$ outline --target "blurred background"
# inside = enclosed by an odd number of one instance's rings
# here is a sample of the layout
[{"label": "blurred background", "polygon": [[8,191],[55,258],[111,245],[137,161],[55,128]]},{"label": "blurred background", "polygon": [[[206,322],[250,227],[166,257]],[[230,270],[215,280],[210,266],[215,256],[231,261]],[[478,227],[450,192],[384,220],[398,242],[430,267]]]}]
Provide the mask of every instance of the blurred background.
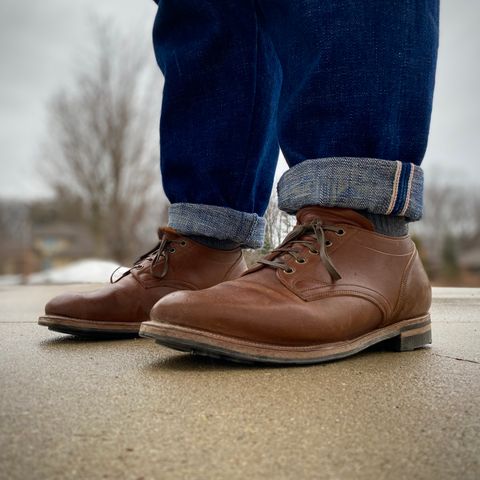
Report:
[{"label": "blurred background", "polygon": [[[158,127],[163,81],[154,59],[151,44],[151,30],[156,8],[152,0],[95,0],[24,2],[0,0],[0,284],[92,282],[105,281],[116,266],[130,264],[134,258],[155,244],[156,227],[165,222],[168,202],[163,192],[158,164]],[[480,4],[471,0],[444,1],[441,8],[441,42],[429,148],[423,165],[426,174],[425,213],[423,221],[412,226],[411,230],[434,284],[446,286],[480,286],[480,97],[479,32]],[[279,243],[293,222],[293,218],[279,212],[273,196],[267,215],[266,249]],[[277,178],[286,170],[286,164],[281,157],[277,172]]]}]

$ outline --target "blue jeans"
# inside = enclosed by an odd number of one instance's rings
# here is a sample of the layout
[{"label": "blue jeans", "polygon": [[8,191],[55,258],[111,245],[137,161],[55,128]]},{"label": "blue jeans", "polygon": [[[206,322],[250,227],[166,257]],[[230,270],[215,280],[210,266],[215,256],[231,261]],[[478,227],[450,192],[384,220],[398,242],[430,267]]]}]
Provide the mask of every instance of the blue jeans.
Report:
[{"label": "blue jeans", "polygon": [[422,215],[423,173],[420,165],[426,149],[431,111],[438,40],[438,0],[330,0],[160,0],[153,30],[153,41],[156,58],[165,78],[160,128],[161,168],[165,192],[170,201],[169,225],[184,233],[232,240],[250,247],[260,247],[263,241],[264,215],[270,196],[280,146],[290,167],[280,180],[278,187],[279,207],[290,214],[307,205],[353,208],[375,214],[403,216],[409,221],[418,220]]}]

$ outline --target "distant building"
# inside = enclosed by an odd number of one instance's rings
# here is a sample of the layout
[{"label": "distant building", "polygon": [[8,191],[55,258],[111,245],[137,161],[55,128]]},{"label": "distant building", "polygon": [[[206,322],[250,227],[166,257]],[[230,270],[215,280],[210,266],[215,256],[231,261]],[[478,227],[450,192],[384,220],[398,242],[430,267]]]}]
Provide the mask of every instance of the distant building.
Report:
[{"label": "distant building", "polygon": [[480,274],[480,241],[478,244],[471,247],[462,251],[459,256],[459,264],[461,268],[473,273]]},{"label": "distant building", "polygon": [[38,259],[40,270],[61,267],[71,262],[90,256],[93,249],[92,241],[86,228],[78,224],[58,223],[54,223],[43,226],[34,226],[32,229],[32,245],[33,251]]}]

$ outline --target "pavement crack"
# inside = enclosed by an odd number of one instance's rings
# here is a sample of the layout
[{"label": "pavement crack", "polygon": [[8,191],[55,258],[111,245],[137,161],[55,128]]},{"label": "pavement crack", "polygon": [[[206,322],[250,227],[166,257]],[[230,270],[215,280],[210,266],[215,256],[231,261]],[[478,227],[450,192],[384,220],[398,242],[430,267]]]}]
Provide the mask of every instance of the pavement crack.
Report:
[{"label": "pavement crack", "polygon": [[459,357],[455,357],[453,356],[435,353],[432,354],[436,356],[437,356],[465,362],[476,364],[480,364],[480,362],[475,360],[467,359]]}]

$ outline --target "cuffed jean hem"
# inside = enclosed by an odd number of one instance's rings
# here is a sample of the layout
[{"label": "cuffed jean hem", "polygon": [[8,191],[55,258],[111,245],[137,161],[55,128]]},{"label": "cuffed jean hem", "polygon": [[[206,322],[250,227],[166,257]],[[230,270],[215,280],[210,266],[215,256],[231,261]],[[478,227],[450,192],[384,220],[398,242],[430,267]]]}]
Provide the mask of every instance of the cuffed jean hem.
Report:
[{"label": "cuffed jean hem", "polygon": [[405,217],[406,221],[415,221],[421,219],[423,207],[423,170],[418,166],[411,163],[370,158],[342,157],[333,157],[306,160],[290,168],[280,179],[277,187],[279,208],[288,213],[293,213],[308,205],[318,205],[326,207],[337,207],[364,210],[373,214],[389,215]]},{"label": "cuffed jean hem", "polygon": [[184,235],[201,235],[216,238],[222,240],[229,240],[237,243],[242,246],[250,248],[259,248],[263,246],[265,226],[265,219],[254,213],[248,213],[224,207],[201,204],[185,203],[174,203],[169,208],[169,218],[168,225]]}]

